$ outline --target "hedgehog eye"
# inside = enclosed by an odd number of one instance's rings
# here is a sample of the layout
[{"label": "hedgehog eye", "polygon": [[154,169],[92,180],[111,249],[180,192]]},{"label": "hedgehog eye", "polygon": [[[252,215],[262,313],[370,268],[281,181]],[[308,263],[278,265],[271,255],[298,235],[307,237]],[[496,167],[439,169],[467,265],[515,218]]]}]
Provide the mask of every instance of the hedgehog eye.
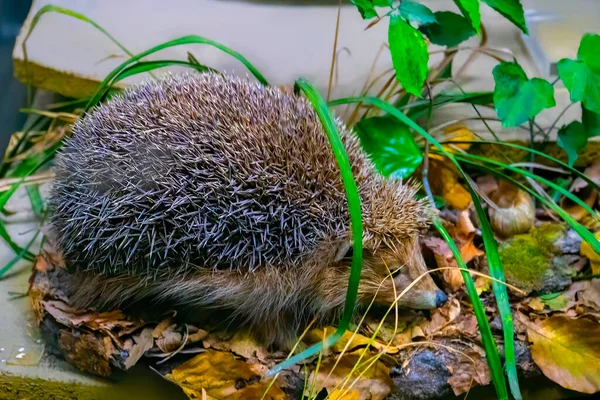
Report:
[{"label": "hedgehog eye", "polygon": [[394,279],[395,278],[401,275],[401,273],[404,267],[397,267],[397,268],[393,270],[391,275]]}]

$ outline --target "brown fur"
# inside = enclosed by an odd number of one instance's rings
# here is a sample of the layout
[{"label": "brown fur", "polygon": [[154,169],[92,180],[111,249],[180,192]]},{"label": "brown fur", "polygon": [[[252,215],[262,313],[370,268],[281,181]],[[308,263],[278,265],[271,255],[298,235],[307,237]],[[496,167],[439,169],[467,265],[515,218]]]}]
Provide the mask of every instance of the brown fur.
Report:
[{"label": "brown fur", "polygon": [[[57,160],[57,177],[50,201],[53,229],[72,275],[66,284],[74,306],[107,309],[118,307],[134,312],[172,308],[193,317],[212,313],[227,323],[234,321],[249,327],[265,343],[285,344],[294,338],[297,332],[316,316],[322,324],[335,322],[343,308],[350,270],[350,224],[339,169],[314,110],[305,100],[238,79],[209,74],[174,76],[158,82],[146,82],[112,99],[77,124]],[[418,244],[418,231],[428,225],[431,215],[425,203],[414,199],[415,187],[380,177],[354,137],[340,124],[343,140],[361,196],[364,225],[364,262],[358,302],[364,308],[374,297],[379,304],[392,304],[394,297],[426,270]],[[428,275],[398,301],[400,306],[425,309],[434,308],[444,297]]]}]

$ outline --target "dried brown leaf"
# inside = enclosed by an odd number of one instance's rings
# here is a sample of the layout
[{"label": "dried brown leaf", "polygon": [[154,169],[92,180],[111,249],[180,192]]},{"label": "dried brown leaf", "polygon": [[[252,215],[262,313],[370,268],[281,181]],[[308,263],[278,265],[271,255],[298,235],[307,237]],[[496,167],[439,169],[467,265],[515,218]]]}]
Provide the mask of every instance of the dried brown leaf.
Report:
[{"label": "dried brown leaf", "polygon": [[[211,350],[207,350],[175,368],[165,377],[180,386],[189,398],[201,398],[204,390],[207,396],[221,399],[225,398],[235,400],[260,399],[268,388],[270,382],[261,377],[266,371],[266,367],[259,364],[252,364],[236,359],[232,353]],[[284,393],[276,382],[271,387],[264,399],[281,400],[287,399]]]},{"label": "dried brown leaf", "polygon": [[154,339],[152,335],[153,328],[144,328],[138,335],[134,335],[132,339],[134,343],[129,351],[129,356],[125,359],[124,366],[126,370],[130,368],[135,365],[140,358],[149,350],[153,347],[154,343]]},{"label": "dried brown leaf", "polygon": [[451,372],[452,376],[447,380],[456,396],[467,392],[475,383],[482,386],[489,384],[490,380],[489,368],[485,359],[485,354],[484,350],[477,346],[473,345],[461,353],[457,353],[458,361],[454,364]]}]

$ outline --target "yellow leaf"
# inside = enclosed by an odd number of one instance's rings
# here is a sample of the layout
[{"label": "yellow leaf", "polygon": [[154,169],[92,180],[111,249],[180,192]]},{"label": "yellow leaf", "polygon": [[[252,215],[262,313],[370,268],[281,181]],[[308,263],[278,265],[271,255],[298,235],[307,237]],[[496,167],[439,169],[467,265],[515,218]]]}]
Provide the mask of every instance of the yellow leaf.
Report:
[{"label": "yellow leaf", "polygon": [[560,316],[554,316],[543,321],[531,322],[526,323],[529,340],[533,343],[531,349],[533,359],[547,377],[568,389],[590,394],[600,391],[600,324],[583,318],[575,320]]},{"label": "yellow leaf", "polygon": [[[590,261],[591,266],[593,274],[600,274],[600,255],[596,253],[590,245],[586,241],[582,241],[580,248],[580,254],[585,257],[587,257]],[[600,231],[595,233],[595,239],[600,240]]]},{"label": "yellow leaf", "polygon": [[[221,399],[260,399],[269,386],[269,381],[263,380],[262,375],[267,368],[258,364],[250,364],[237,359],[230,353],[211,350],[207,350],[179,366],[166,375],[166,378],[177,383],[190,398],[202,398],[204,390],[210,398]],[[284,392],[275,383],[264,398],[273,400],[286,399]]]},{"label": "yellow leaf", "polygon": [[430,162],[429,174],[428,175],[429,181],[433,194],[439,195],[443,197],[448,205],[455,209],[463,210],[468,208],[472,201],[471,195],[469,193],[458,181],[458,176],[453,166],[448,165],[444,162],[433,159]]}]

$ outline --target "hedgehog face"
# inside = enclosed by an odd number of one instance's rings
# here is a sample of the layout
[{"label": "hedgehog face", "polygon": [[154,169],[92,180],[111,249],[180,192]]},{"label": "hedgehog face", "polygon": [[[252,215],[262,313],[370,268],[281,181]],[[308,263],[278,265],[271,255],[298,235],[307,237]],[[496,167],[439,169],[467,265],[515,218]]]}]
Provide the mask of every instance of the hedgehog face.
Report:
[{"label": "hedgehog face", "polygon": [[[367,306],[374,297],[377,304],[392,305],[397,297],[398,306],[407,308],[420,309],[431,309],[442,306],[446,302],[447,298],[443,291],[438,288],[429,274],[426,274],[427,270],[417,238],[402,243],[394,248],[382,246],[374,252],[367,248],[365,250],[360,289],[360,297]],[[407,289],[406,293],[399,297]]]}]

